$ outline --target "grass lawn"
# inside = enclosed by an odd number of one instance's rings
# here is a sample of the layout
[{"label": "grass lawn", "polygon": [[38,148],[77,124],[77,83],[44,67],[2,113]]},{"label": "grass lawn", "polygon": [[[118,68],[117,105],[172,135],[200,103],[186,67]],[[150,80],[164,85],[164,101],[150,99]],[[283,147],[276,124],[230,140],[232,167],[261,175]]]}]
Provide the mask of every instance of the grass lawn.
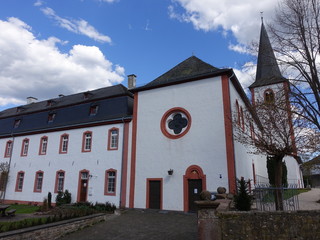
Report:
[{"label": "grass lawn", "polygon": [[[311,189],[284,189],[283,192],[283,199],[286,200],[294,196],[304,192],[307,192]],[[275,190],[269,190],[267,194],[265,194],[263,198],[263,202],[273,202],[275,198],[274,193]]]},{"label": "grass lawn", "polygon": [[39,210],[40,207],[38,206],[27,205],[17,204],[12,204],[8,209],[8,210],[12,209],[16,209],[16,214],[26,214],[33,213]]}]

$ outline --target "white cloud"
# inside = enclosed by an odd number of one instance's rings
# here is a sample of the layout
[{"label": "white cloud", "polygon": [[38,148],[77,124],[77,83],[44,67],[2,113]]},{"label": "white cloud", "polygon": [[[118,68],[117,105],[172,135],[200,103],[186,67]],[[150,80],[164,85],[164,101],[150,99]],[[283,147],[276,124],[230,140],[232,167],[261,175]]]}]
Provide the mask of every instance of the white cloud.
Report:
[{"label": "white cloud", "polygon": [[263,12],[265,20],[271,19],[274,13],[274,9],[278,1],[279,0],[262,0],[258,1],[254,0],[223,0],[225,1],[217,0],[172,0],[172,5],[169,6],[168,11],[170,17],[178,20],[184,22],[192,23],[195,29],[204,31],[219,30],[224,34],[227,32],[232,33],[237,39],[238,43],[247,44],[253,40],[257,40],[259,32],[260,23],[260,12]]},{"label": "white cloud", "polygon": [[34,3],[35,4],[33,5],[38,7],[43,5],[43,1],[39,0],[38,0]]},{"label": "white cloud", "polygon": [[248,62],[244,64],[241,69],[237,69],[235,68],[233,69],[235,73],[235,74],[240,82],[240,83],[245,91],[246,91],[247,95],[249,94],[249,90],[248,87],[253,83],[255,79],[256,69],[256,64],[255,64],[252,62]]},{"label": "white cloud", "polygon": [[84,35],[96,41],[104,43],[111,43],[112,41],[110,37],[102,34],[100,33],[92,26],[86,21],[82,19],[78,20],[73,19],[69,19],[63,18],[57,15],[54,10],[48,7],[44,7],[46,8],[41,8],[41,11],[48,17],[53,19],[57,22],[59,26],[68,30],[69,31],[79,34]]},{"label": "white cloud", "polygon": [[58,48],[58,44],[65,44],[60,39],[53,37],[43,40],[37,39],[31,31],[31,27],[22,21],[16,18],[10,18],[6,21],[0,21],[0,80],[1,84],[0,93],[0,106],[4,106],[8,104],[21,104],[25,103],[25,98],[29,96],[33,96],[39,99],[46,99],[58,96],[59,93],[68,94],[108,86],[119,83],[124,80],[124,68],[109,61],[97,47],[93,46],[76,45],[67,53],[61,53]]}]

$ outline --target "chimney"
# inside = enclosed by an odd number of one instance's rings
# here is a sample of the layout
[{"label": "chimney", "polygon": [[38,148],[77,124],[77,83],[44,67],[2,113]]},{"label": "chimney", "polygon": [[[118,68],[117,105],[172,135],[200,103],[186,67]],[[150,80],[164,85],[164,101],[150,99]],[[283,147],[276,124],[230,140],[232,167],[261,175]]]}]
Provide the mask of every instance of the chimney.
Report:
[{"label": "chimney", "polygon": [[27,97],[27,104],[29,104],[37,102],[38,99],[34,97],[33,97],[29,96],[31,97]]},{"label": "chimney", "polygon": [[136,87],[136,75],[132,74],[130,75],[128,75],[128,89],[131,89]]},{"label": "chimney", "polygon": [[64,97],[64,94],[60,94],[58,95],[59,97],[60,98]]}]

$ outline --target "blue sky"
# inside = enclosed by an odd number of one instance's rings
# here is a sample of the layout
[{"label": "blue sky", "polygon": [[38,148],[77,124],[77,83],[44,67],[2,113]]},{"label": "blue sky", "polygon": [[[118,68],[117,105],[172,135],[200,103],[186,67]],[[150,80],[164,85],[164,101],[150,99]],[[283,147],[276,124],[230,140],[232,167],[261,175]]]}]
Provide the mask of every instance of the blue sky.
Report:
[{"label": "blue sky", "polygon": [[246,46],[258,38],[260,29],[260,12],[264,11],[264,19],[271,19],[277,0],[239,0],[112,0],[0,0],[0,79],[2,86],[0,90],[0,110],[17,105],[25,104],[27,97],[32,96],[42,100],[56,97],[60,94],[70,94],[120,83],[126,86],[128,74],[137,74],[137,85],[146,84],[187,58],[193,55],[217,67],[229,67],[234,69],[244,87],[253,81],[255,58],[246,52]]}]

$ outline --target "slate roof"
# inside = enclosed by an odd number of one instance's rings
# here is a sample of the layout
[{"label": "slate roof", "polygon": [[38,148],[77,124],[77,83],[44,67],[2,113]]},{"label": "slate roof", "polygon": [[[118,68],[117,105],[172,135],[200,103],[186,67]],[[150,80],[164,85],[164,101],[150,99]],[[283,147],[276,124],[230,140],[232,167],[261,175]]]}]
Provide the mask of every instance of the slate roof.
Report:
[{"label": "slate roof", "polygon": [[255,82],[248,87],[250,88],[259,87],[282,82],[287,81],[282,75],[281,73],[274,54],[267,32],[263,23],[262,21],[260,36],[259,49],[257,66],[256,77]]},{"label": "slate roof", "polygon": [[[0,113],[0,137],[4,137],[13,134],[24,134],[30,132],[48,131],[56,129],[69,128],[91,124],[95,124],[122,119],[130,119],[132,115],[133,103],[133,95],[122,85],[113,86],[102,88],[91,91],[74,94],[49,100],[53,103],[48,107],[48,100],[25,105],[5,110]],[[93,115],[90,115],[90,110],[91,106],[98,106],[97,114]],[[54,120],[51,122],[47,121],[50,114],[55,114]],[[15,128],[14,124],[17,120],[21,120],[19,126]],[[86,94],[87,98],[84,97]]]},{"label": "slate roof", "polygon": [[184,82],[204,78],[209,76],[216,76],[220,75],[224,73],[229,73],[233,71],[230,69],[220,69],[213,66],[205,62],[194,56],[192,56],[177,65],[173,68],[157,78],[144,86],[133,89],[130,91],[135,92],[155,88]]}]

